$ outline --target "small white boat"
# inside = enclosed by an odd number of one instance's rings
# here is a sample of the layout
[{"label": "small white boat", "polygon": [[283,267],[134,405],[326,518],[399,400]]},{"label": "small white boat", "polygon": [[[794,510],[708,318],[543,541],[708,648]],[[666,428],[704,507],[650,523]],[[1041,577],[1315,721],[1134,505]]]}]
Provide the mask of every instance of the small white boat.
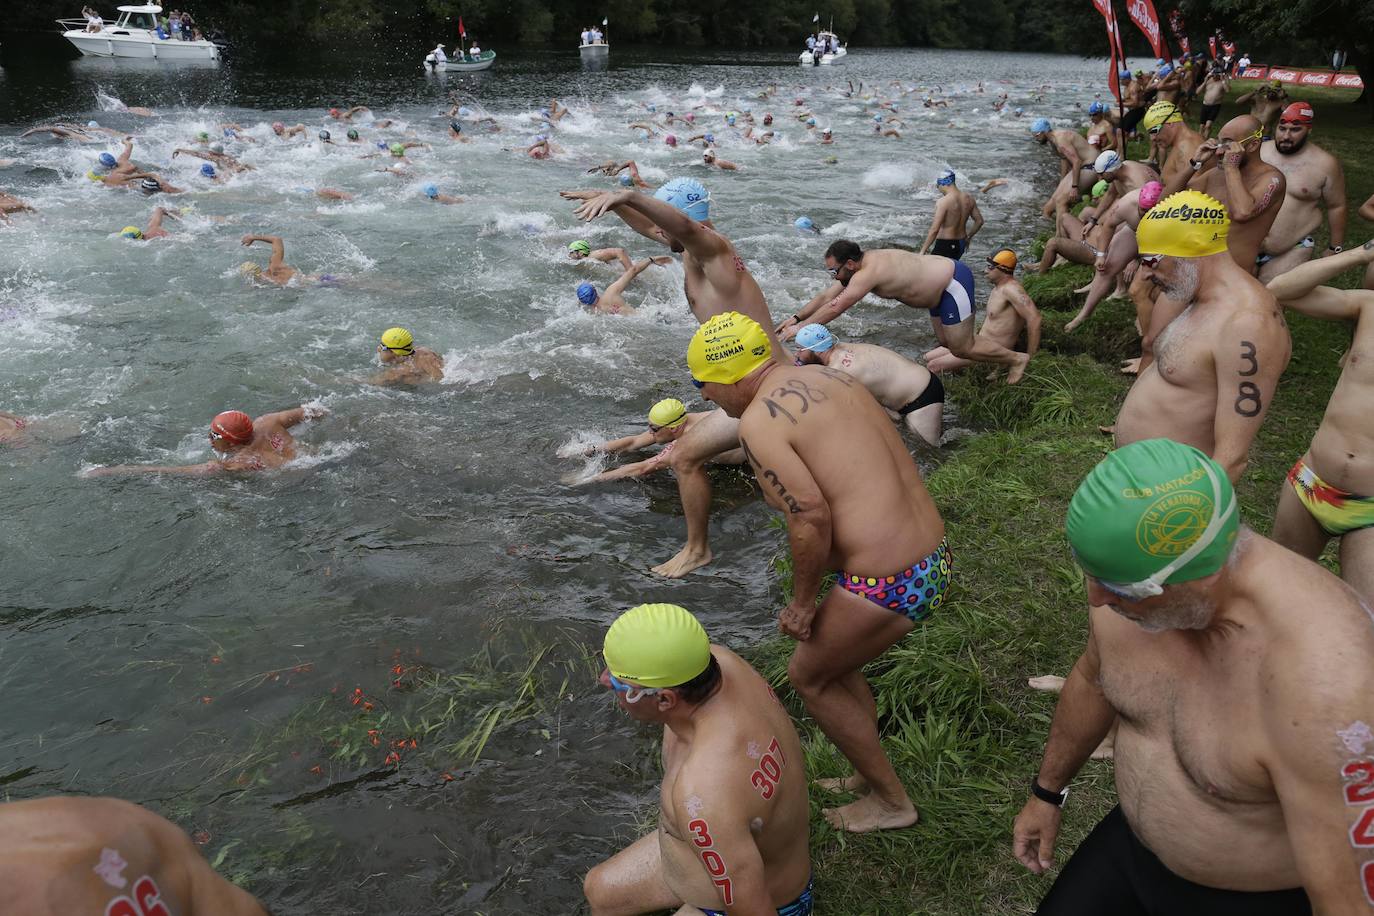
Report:
[{"label": "small white boat", "polygon": [[812,50],[803,50],[799,56],[799,63],[804,66],[844,64],[847,51],[845,46],[833,32],[826,30],[818,34],[817,46],[821,47],[833,40],[835,51],[822,53],[818,59]]},{"label": "small white boat", "polygon": [[156,5],[118,6],[120,15],[114,24],[103,23],[99,31],[88,30],[90,24],[84,19],[57,20],[63,31],[62,35],[86,56],[154,59],[162,61],[214,61],[220,58],[220,47],[208,40],[185,40],[158,37],[157,16],[163,9]]},{"label": "small white boat", "polygon": [[579,51],[581,56],[584,61],[591,60],[601,60],[608,59],[609,49],[609,43],[602,40],[602,42],[579,44]]},{"label": "small white boat", "polygon": [[476,71],[488,69],[494,62],[496,58],[496,52],[492,50],[485,50],[475,57],[468,55],[462,58],[454,57],[439,61],[432,52],[424,58],[423,68],[432,72],[459,71]]}]

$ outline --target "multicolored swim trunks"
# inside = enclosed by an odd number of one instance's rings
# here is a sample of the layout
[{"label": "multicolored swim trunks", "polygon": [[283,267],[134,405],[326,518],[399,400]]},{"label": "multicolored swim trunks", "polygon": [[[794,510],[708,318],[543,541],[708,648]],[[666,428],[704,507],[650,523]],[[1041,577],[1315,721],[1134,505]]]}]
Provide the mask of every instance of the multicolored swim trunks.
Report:
[{"label": "multicolored swim trunks", "polygon": [[866,577],[839,571],[836,583],[845,590],[864,598],[881,607],[904,615],[914,622],[922,621],[942,605],[951,580],[952,556],[947,539],[943,539],[935,551],[917,564],[894,575],[882,577]]},{"label": "multicolored swim trunks", "polygon": [[1333,536],[1339,536],[1349,532],[1374,526],[1374,497],[1363,497],[1326,484],[1300,457],[1287,475],[1287,480],[1304,506],[1325,532]]},{"label": "multicolored swim trunks", "polygon": [[[776,909],[779,916],[810,916],[813,912],[813,890],[812,881],[808,878],[808,884],[801,894],[793,901]],[[701,912],[707,916],[726,916],[725,912],[702,908]]]}]

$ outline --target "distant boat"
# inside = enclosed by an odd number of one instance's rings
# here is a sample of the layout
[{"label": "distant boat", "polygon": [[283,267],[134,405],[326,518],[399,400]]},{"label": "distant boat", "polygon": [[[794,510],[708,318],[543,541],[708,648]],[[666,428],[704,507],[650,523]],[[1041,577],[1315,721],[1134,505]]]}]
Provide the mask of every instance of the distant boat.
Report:
[{"label": "distant boat", "polygon": [[607,60],[609,52],[609,43],[604,41],[592,43],[584,43],[579,45],[579,49],[582,59],[586,61]]},{"label": "distant boat", "polygon": [[63,31],[63,37],[73,44],[84,56],[154,59],[164,61],[214,61],[220,58],[220,48],[209,40],[183,40],[159,37],[157,15],[163,9],[156,5],[117,6],[120,16],[114,24],[102,23],[100,31],[88,31],[89,23],[84,19],[57,20]]},{"label": "distant boat", "polygon": [[837,35],[831,31],[827,30],[818,33],[816,46],[821,47],[832,40],[835,47],[834,51],[821,54],[818,59],[811,49],[802,51],[799,57],[799,63],[804,66],[844,64],[848,49],[840,41]]},{"label": "distant boat", "polygon": [[475,71],[488,69],[495,62],[496,52],[492,50],[485,50],[475,57],[469,55],[464,59],[452,58],[442,61],[438,60],[432,52],[424,58],[423,67],[432,72],[455,71]]}]

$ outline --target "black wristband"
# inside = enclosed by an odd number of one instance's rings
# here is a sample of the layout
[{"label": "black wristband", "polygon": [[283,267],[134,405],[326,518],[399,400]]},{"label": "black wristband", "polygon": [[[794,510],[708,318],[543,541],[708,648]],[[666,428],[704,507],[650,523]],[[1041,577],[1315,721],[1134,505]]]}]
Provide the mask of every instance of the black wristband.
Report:
[{"label": "black wristband", "polygon": [[799,323],[801,320],[799,313],[793,313],[792,320]]},{"label": "black wristband", "polygon": [[1054,806],[1058,808],[1062,808],[1068,796],[1068,791],[1067,786],[1062,792],[1056,793],[1049,790],[1040,785],[1037,778],[1033,778],[1031,784],[1031,792],[1038,799]]}]

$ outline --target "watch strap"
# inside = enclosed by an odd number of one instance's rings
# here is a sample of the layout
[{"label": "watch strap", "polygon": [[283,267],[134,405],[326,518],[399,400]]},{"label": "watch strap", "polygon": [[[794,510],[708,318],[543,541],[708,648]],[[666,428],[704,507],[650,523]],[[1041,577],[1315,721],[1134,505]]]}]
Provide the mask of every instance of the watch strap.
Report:
[{"label": "watch strap", "polygon": [[1068,796],[1069,792],[1067,787],[1061,792],[1056,793],[1045,788],[1038,783],[1038,779],[1033,778],[1031,784],[1031,791],[1034,796],[1040,800],[1059,808],[1062,808]]}]

